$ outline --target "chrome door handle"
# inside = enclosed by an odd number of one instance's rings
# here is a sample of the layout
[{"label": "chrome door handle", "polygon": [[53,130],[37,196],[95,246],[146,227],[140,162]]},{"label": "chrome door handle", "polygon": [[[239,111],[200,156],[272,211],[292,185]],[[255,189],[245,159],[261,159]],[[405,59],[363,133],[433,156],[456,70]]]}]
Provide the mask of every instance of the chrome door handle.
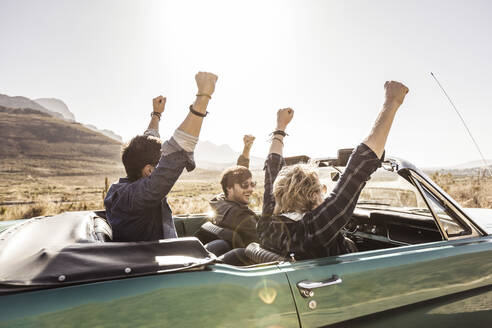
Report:
[{"label": "chrome door handle", "polygon": [[331,278],[320,282],[302,281],[297,283],[297,286],[302,296],[306,298],[309,297],[313,297],[314,293],[313,289],[339,284],[343,281],[342,280],[338,275],[333,275]]}]

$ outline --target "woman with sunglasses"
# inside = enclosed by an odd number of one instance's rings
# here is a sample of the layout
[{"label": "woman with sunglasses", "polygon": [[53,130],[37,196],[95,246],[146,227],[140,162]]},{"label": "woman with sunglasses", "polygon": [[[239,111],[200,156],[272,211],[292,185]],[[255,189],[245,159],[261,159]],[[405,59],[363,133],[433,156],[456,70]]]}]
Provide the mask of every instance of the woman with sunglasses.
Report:
[{"label": "woman with sunglasses", "polygon": [[286,257],[292,254],[299,260],[337,255],[350,252],[354,249],[339,231],[349,222],[361,191],[369,177],[381,164],[385,143],[395,115],[409,89],[399,82],[391,81],[384,84],[386,101],[368,137],[355,148],[342,175],[331,193],[325,199],[323,187],[315,170],[311,165],[301,164],[285,167],[282,155],[286,127],[293,118],[294,111],[289,108],[279,110],[277,114],[277,127],[273,134],[270,151],[265,164],[265,186],[262,216],[257,227],[260,242],[263,247]]}]

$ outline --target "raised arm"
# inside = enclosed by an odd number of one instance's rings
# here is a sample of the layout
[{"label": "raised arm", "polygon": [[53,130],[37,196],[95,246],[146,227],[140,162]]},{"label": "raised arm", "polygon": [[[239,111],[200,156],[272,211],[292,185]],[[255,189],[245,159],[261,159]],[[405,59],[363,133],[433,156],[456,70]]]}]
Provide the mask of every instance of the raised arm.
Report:
[{"label": "raised arm", "polygon": [[269,154],[265,163],[265,168],[264,166],[265,173],[264,188],[263,203],[262,216],[271,216],[275,207],[275,199],[273,193],[273,184],[277,176],[284,164],[284,160],[282,156],[284,143],[285,130],[292,119],[294,114],[294,110],[290,108],[279,109],[277,113],[277,122],[275,131],[273,132]]},{"label": "raised arm", "polygon": [[385,100],[383,107],[378,116],[368,137],[362,142],[366,145],[376,154],[379,159],[382,156],[387,138],[396,113],[401,104],[402,104],[405,97],[409,90],[406,86],[399,82],[393,81],[386,81],[384,85],[385,91]]},{"label": "raised arm", "polygon": [[237,161],[237,165],[243,166],[247,168],[249,168],[250,158],[250,151],[255,139],[256,138],[252,135],[244,135],[243,139],[244,145],[242,154],[238,157]]},{"label": "raised arm", "polygon": [[350,220],[362,189],[371,175],[381,164],[381,159],[387,137],[397,110],[402,103],[409,88],[398,82],[391,81],[385,83],[386,100],[381,111],[378,116],[368,137],[359,145],[355,149],[351,156],[344,172],[329,196],[304,219],[299,224],[304,225],[304,229],[297,230],[304,236],[295,236],[295,240],[303,241],[295,246],[301,249],[316,249],[329,246],[339,232]]},{"label": "raised arm", "polygon": [[[190,171],[195,167],[193,156],[193,152],[196,145],[206,111],[207,106],[215,87],[217,76],[211,73],[200,72],[194,77],[197,83],[198,91],[195,101],[186,117],[170,139],[162,144],[161,151],[161,157],[158,164],[149,176],[138,181],[138,189],[134,196],[134,206],[143,207],[153,206],[156,202],[160,202],[169,192],[179,177],[185,167]],[[160,110],[161,106],[156,109]]]},{"label": "raised arm", "polygon": [[151,114],[151,119],[147,129],[147,131],[152,130],[159,132],[159,123],[166,104],[166,98],[161,95],[153,99],[153,111]]},{"label": "raised arm", "polygon": [[215,89],[215,85],[218,78],[216,75],[206,72],[200,72],[195,75],[196,82],[198,90],[194,104],[190,107],[190,111],[183,122],[177,129],[194,137],[198,137],[201,129],[203,118],[206,116],[208,103]]},{"label": "raised arm", "polygon": [[277,123],[275,131],[273,133],[269,154],[274,153],[279,154],[281,157],[283,154],[283,149],[284,143],[283,143],[285,135],[285,130],[288,125],[292,119],[294,114],[294,110],[290,108],[286,108],[278,110],[277,115]]}]

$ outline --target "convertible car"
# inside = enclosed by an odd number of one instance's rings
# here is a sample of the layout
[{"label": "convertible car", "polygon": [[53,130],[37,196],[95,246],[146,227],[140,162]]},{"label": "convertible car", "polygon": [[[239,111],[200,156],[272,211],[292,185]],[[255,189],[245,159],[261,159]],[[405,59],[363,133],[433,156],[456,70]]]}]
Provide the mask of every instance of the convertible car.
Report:
[{"label": "convertible car", "polygon": [[[71,212],[53,216],[0,223],[0,327],[318,327],[322,326],[347,327],[458,327],[492,327],[492,210],[462,208],[422,172],[406,161],[386,158],[382,168],[376,172],[363,190],[352,218],[342,233],[354,243],[356,251],[345,255],[299,261],[294,256],[284,258],[254,243],[247,246],[244,252],[253,265],[235,266],[223,263],[194,236],[197,231],[213,225],[207,215],[175,216],[175,222],[180,238],[148,242],[124,243],[111,241],[111,227],[106,223],[104,211]],[[346,162],[342,152],[336,159],[317,159],[320,177],[328,187],[336,182]],[[288,159],[290,164],[307,159],[302,156]]]}]

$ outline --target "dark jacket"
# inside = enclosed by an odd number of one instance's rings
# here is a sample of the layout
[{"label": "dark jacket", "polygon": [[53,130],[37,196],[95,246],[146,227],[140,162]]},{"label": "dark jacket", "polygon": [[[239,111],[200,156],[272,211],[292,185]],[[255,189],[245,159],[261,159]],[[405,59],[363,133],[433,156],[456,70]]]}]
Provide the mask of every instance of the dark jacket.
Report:
[{"label": "dark jacket", "polygon": [[[210,205],[216,214],[215,218],[213,219],[213,223],[221,227],[231,229],[233,232],[232,240],[226,240],[231,244],[232,248],[241,248],[245,247],[252,242],[258,242],[256,227],[259,217],[246,205],[224,199],[224,194],[219,194],[210,201]],[[236,238],[238,234],[240,238]]]},{"label": "dark jacket", "polygon": [[273,183],[285,162],[279,154],[269,154],[265,164],[265,186],[262,216],[257,227],[260,242],[262,246],[285,257],[293,253],[298,260],[338,255],[350,252],[342,234],[341,230],[350,220],[361,191],[371,174],[381,165],[381,161],[370,148],[361,143],[354,151],[351,156],[345,170],[330,195],[317,207],[313,210],[300,214],[298,219],[294,220],[287,215],[273,215],[275,204],[273,193]]},{"label": "dark jacket", "polygon": [[[252,242],[258,242],[256,227],[259,218],[247,205],[238,203],[233,201],[226,200],[224,194],[222,193],[213,198],[209,203],[216,214],[213,223],[221,227],[229,229],[233,231],[233,235],[232,240],[227,240],[233,248],[241,248],[245,247]],[[240,154],[236,164],[249,168],[249,159],[246,158]],[[240,238],[237,238],[238,234]]]},{"label": "dark jacket", "polygon": [[194,168],[193,153],[187,153],[172,138],[162,145],[162,155],[158,164],[149,177],[141,178],[132,182],[126,178],[122,178],[111,186],[104,201],[108,221],[112,227],[113,233],[113,241],[124,241],[128,242],[139,241],[149,241],[177,237],[176,230],[173,222],[172,213],[167,201],[166,197],[185,167],[189,171]]}]

